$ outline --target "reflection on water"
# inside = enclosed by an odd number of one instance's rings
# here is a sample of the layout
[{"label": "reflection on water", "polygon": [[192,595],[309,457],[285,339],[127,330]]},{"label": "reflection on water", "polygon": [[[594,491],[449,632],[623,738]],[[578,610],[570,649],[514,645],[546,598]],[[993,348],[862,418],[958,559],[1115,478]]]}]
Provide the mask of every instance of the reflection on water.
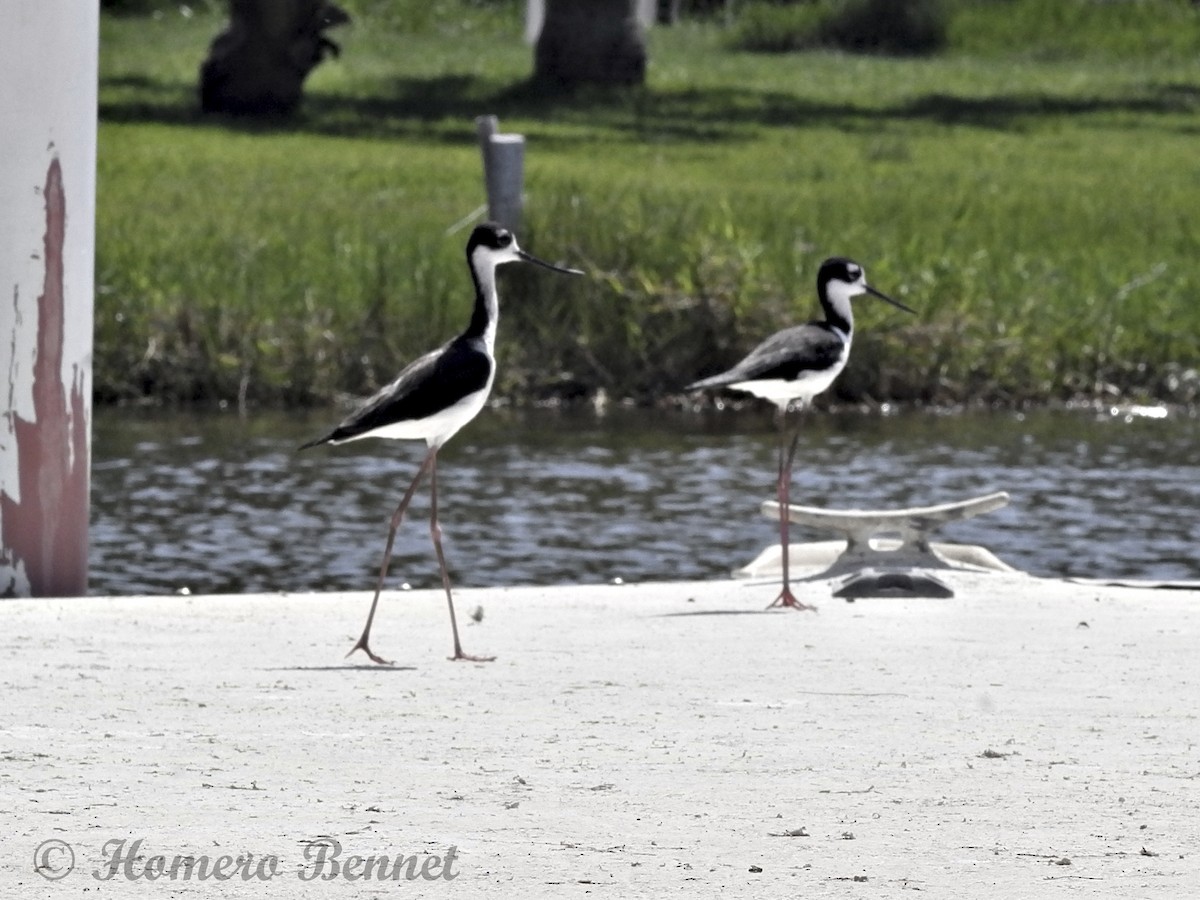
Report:
[{"label": "reflection on water", "polygon": [[[774,527],[757,509],[774,492],[775,432],[769,412],[692,414],[619,410],[602,418],[581,412],[489,410],[446,445],[439,457],[439,486],[447,558],[457,585],[583,583],[724,577],[774,539]],[[296,453],[296,444],[325,430],[336,415],[184,415],[97,409],[95,414],[90,586],[93,594],[368,589],[372,588],[389,517],[424,451],[423,443],[372,440]],[[940,539],[983,544],[1012,565],[1035,574],[1200,579],[1200,420],[1180,416],[1164,420],[1060,411],[879,416],[809,414],[797,461],[793,500],[810,505],[869,508],[927,505],[1005,489],[1013,495],[1008,508],[942,530]],[[433,588],[439,581],[426,523],[428,491],[420,492],[401,531],[389,583]],[[797,527],[793,539],[826,539]]]}]

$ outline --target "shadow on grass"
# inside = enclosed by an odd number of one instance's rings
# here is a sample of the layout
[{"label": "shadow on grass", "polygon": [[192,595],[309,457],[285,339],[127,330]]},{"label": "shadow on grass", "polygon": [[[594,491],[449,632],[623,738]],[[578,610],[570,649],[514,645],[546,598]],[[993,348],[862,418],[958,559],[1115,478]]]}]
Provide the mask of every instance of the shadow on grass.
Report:
[{"label": "shadow on grass", "polygon": [[[760,127],[834,127],[852,131],[890,122],[924,122],[1005,130],[1023,127],[1031,120],[1111,114],[1168,115],[1200,111],[1200,85],[1162,84],[1128,96],[1079,97],[1040,93],[1017,93],[974,97],[931,93],[900,104],[879,107],[819,102],[787,93],[736,88],[664,90],[648,88],[557,90],[529,81],[501,86],[473,75],[448,75],[431,78],[398,78],[381,85],[378,92],[369,96],[311,92],[297,116],[273,118],[233,117],[201,114],[194,87],[139,77],[104,78],[101,82],[100,120],[104,122],[215,126],[248,132],[305,133],[372,138],[417,138],[458,142],[474,136],[474,117],[486,114],[580,127],[576,134],[558,132],[541,138],[569,144],[593,140],[597,133],[607,133],[610,139],[677,141],[734,141],[748,139]],[[1163,127],[1182,128],[1181,123],[1171,122]]]}]

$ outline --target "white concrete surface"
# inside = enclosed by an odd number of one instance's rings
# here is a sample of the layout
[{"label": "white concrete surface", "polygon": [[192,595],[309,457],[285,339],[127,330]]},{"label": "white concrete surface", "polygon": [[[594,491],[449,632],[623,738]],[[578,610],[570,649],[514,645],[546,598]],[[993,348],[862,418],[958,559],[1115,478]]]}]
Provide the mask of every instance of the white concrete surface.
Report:
[{"label": "white concrete surface", "polygon": [[[483,620],[463,630],[467,652],[498,654],[495,664],[452,664],[444,601],[436,592],[389,593],[380,608],[373,646],[398,661],[391,669],[344,659],[366,612],[369,594],[28,600],[0,603],[4,709],[0,721],[0,895],[7,897],[395,897],[899,897],[1042,898],[1186,898],[1200,890],[1200,593],[1077,586],[1007,574],[946,574],[960,596],[952,600],[832,600],[827,585],[812,586],[820,613],[762,612],[774,589],[729,582],[459,591],[460,615],[482,606]],[[311,841],[326,835],[341,843],[341,857],[417,856],[431,880],[320,880]],[[155,856],[207,856],[213,866],[222,854],[250,860],[243,876],[141,883]],[[35,850],[47,840],[69,843],[76,868],[57,882],[34,873]],[[140,839],[140,857],[101,883],[116,843]],[[50,875],[68,855],[57,843],[41,851]],[[254,866],[277,857],[276,877],[260,880]]]}]

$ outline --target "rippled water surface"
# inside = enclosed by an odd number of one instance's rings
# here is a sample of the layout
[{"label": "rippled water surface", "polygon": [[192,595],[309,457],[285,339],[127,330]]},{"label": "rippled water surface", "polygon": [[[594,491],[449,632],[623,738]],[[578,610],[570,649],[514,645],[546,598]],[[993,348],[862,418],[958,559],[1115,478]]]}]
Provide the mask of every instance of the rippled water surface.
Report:
[{"label": "rippled water surface", "polygon": [[[776,433],[768,412],[686,414],[620,410],[599,418],[584,412],[486,410],[439,454],[440,508],[448,560],[457,585],[541,584],[723,577],[755,556],[776,534],[758,504],[773,495]],[[95,594],[372,589],[391,513],[422,457],[424,444],[371,440],[295,453],[296,444],[325,430],[337,416],[142,414],[118,408],[95,412],[90,587]],[[938,538],[985,545],[1008,563],[1036,574],[1165,579],[1200,579],[1200,420],[1179,416],[1164,418],[1044,410],[1036,413],[863,415],[816,413],[806,416],[793,489],[794,502],[831,507],[881,508],[933,504],[1004,489],[1013,495],[1008,508],[944,528]],[[397,540],[391,585],[436,586],[438,572],[427,529],[428,493],[422,489]],[[796,528],[794,540],[828,537]]]}]

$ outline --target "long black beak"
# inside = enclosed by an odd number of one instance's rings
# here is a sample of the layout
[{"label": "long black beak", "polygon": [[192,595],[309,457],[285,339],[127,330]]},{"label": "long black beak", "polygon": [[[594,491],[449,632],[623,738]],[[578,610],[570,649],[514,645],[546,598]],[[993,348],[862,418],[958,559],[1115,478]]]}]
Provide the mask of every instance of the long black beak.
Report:
[{"label": "long black beak", "polygon": [[578,275],[585,275],[583,271],[571,268],[561,267],[544,261],[523,250],[517,249],[516,253],[522,260],[530,262],[550,270],[565,274]]},{"label": "long black beak", "polygon": [[914,310],[883,293],[867,285],[863,285],[868,293],[893,305],[912,314],[916,314]]}]

